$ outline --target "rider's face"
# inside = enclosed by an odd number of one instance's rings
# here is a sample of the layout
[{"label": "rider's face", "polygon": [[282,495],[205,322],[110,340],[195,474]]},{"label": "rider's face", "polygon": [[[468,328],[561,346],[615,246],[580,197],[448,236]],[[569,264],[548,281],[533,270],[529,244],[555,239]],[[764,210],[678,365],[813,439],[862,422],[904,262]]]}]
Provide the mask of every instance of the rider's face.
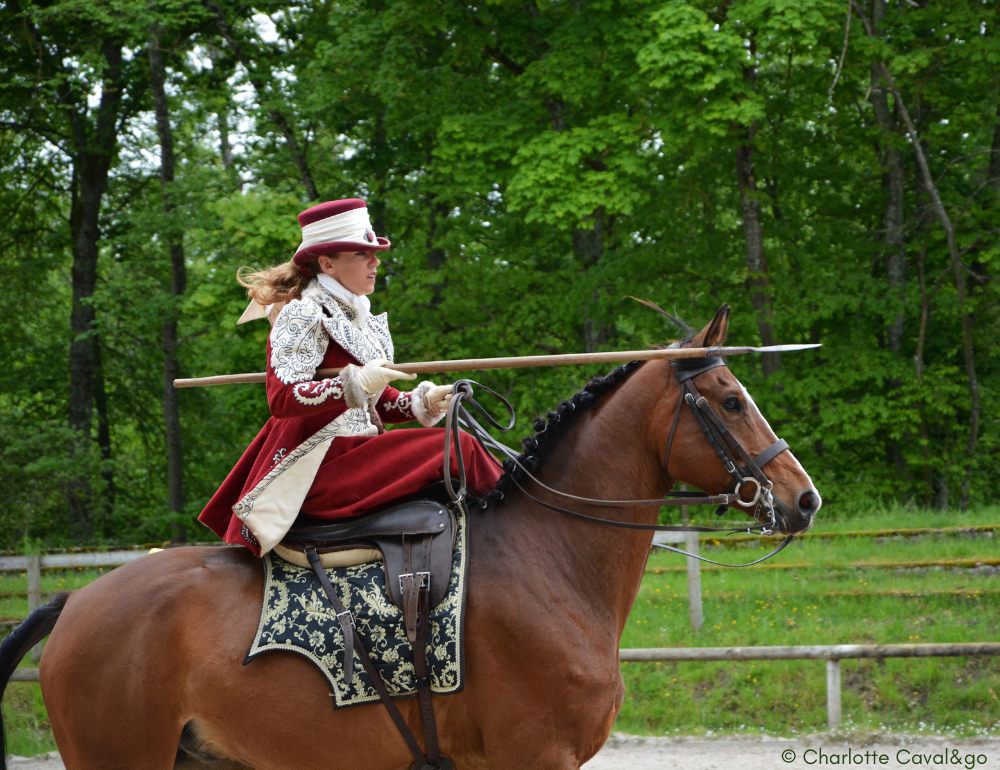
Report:
[{"label": "rider's face", "polygon": [[374,291],[377,269],[381,262],[374,251],[360,251],[358,252],[342,252],[335,255],[318,257],[319,266],[322,271],[336,280],[347,289],[356,295],[367,295]]}]

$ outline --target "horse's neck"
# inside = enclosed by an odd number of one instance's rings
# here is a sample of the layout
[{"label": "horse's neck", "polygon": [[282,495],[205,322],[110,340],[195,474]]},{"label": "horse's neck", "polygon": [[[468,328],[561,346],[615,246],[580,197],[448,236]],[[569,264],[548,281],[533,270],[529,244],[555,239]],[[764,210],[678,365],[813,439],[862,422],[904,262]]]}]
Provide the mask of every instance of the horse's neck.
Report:
[{"label": "horse's neck", "polygon": [[[586,604],[592,618],[604,617],[615,627],[616,642],[634,600],[647,556],[651,533],[585,522],[536,504],[518,490],[508,495],[492,517],[492,527],[501,537],[512,569],[526,568],[533,576],[544,575],[545,589],[552,591],[561,603]],[[663,496],[671,483],[646,444],[641,406],[610,402],[580,416],[548,457],[537,475],[544,484],[569,494],[600,499],[655,499]],[[521,482],[532,495],[552,504],[608,520],[655,524],[658,506],[638,508],[608,508],[557,497],[540,489],[533,482]],[[544,565],[542,571],[531,568]]]}]

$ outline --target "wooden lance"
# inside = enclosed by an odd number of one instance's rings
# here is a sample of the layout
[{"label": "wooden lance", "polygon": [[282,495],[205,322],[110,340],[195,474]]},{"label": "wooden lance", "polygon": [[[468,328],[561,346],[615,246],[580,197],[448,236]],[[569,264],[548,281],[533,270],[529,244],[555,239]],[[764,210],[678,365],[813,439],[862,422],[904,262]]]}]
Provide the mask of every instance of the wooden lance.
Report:
[{"label": "wooden lance", "polygon": [[[424,374],[460,371],[477,371],[495,369],[565,365],[620,363],[638,360],[651,360],[729,356],[754,352],[784,352],[816,348],[820,344],[794,344],[763,347],[664,348],[633,351],[616,351],[588,353],[449,360],[391,364],[390,368],[405,373]],[[257,372],[173,380],[176,388],[216,385],[266,382],[266,372]],[[319,369],[316,374],[317,379],[337,376],[343,369]]]}]

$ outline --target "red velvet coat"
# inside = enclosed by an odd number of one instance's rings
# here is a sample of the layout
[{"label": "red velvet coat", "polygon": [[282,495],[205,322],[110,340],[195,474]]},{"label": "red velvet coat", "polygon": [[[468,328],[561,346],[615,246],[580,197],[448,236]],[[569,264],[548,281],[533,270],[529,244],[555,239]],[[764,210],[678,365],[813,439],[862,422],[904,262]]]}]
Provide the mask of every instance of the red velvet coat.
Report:
[{"label": "red velvet coat", "polygon": [[[314,519],[340,518],[379,510],[442,479],[443,429],[393,430],[379,435],[369,416],[369,402],[384,424],[419,421],[428,427],[441,417],[427,414],[422,398],[430,383],[422,383],[412,392],[401,392],[389,386],[380,394],[366,399],[350,370],[335,378],[313,381],[316,369],[361,365],[377,358],[393,359],[393,350],[385,314],[368,318],[359,326],[356,309],[334,297],[314,281],[299,300],[292,300],[276,318],[267,347],[267,398],[272,415],[198,518],[227,542],[245,545],[258,555],[273,548],[300,513]],[[500,472],[494,460],[466,435],[462,435],[469,489],[479,495],[493,489]],[[452,475],[459,471],[452,454]]]}]

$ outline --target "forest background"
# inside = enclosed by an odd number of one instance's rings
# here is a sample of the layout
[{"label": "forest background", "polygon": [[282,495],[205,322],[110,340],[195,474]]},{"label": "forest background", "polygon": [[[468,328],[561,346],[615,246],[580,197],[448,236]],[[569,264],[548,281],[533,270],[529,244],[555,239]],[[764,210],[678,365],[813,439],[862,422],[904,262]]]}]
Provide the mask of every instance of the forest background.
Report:
[{"label": "forest background", "polygon": [[[1000,42],[996,1],[694,0],[364,0],[244,3],[227,0],[3,0],[0,20],[0,548],[209,538],[195,517],[269,415],[261,385],[174,390],[174,377],[263,370],[267,323],[234,325],[246,303],[235,270],[286,261],[300,240],[295,214],[317,201],[356,196],[367,198],[376,232],[394,241],[384,258],[373,305],[390,313],[398,361],[639,348],[680,334],[626,295],[647,297],[699,327],[723,301],[734,305],[729,341],[737,344],[822,342],[817,352],[735,358],[731,366],[812,475],[833,516],[889,503],[946,509],[985,503],[1000,479],[1000,427],[996,418],[1000,191]],[[513,400],[522,429],[601,370],[591,367],[482,372],[477,378]]]}]

